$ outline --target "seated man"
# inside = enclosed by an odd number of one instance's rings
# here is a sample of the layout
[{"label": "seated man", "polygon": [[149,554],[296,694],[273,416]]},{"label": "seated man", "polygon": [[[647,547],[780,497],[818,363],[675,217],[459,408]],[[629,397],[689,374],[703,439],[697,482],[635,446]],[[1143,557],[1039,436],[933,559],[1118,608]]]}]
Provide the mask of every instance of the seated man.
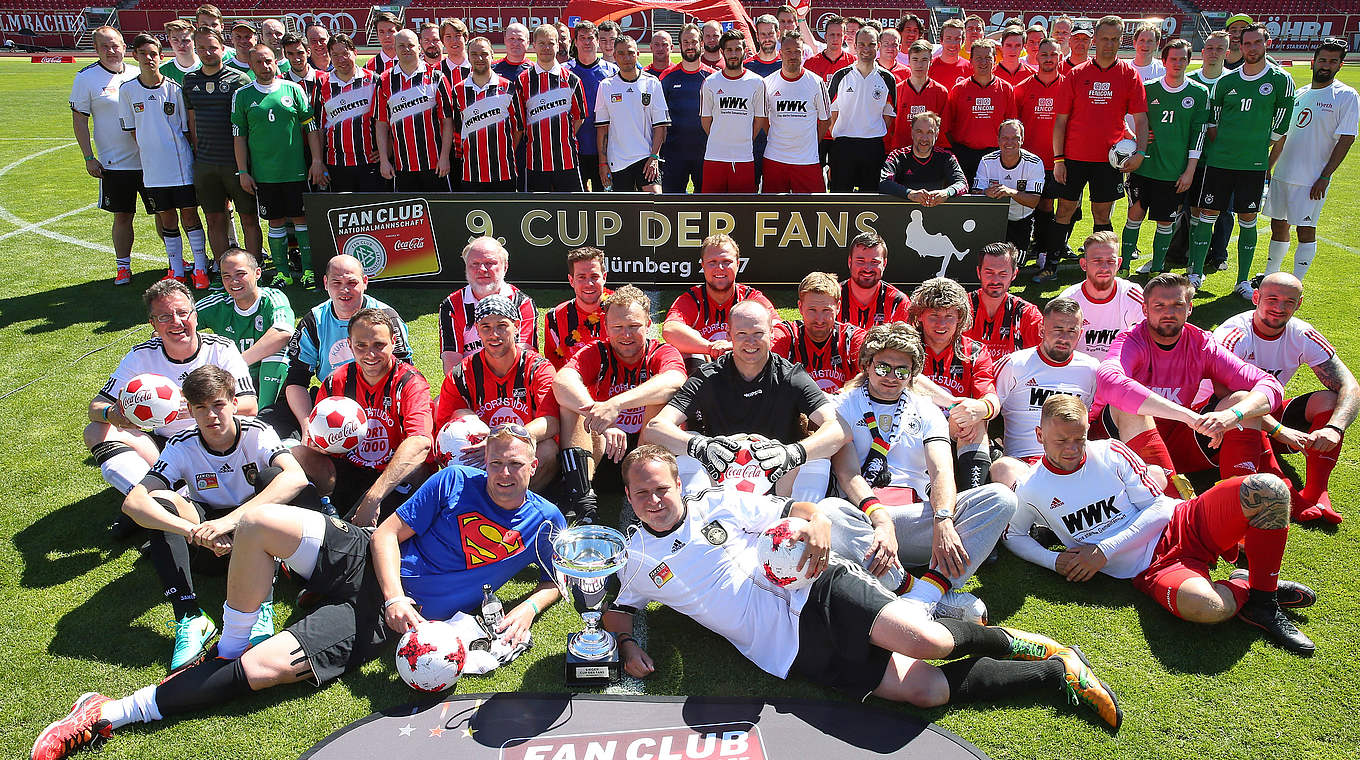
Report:
[{"label": "seated man", "polygon": [[[1097,678],[1078,649],[1063,647],[1044,636],[950,619],[930,621],[878,584],[856,564],[831,553],[831,524],[819,505],[723,490],[684,495],[674,456],[660,447],[643,445],[628,455],[623,465],[626,498],[645,526],[630,537],[628,562],[620,574],[624,579],[646,573],[657,581],[625,584],[614,606],[603,618],[606,629],[619,633],[624,671],[639,679],[653,673],[657,665],[631,634],[634,614],[652,601],[661,602],[728,640],[759,668],[781,679],[797,674],[821,685],[837,687],[861,700],[869,694],[926,708],[960,701],[1001,699],[1041,688],[1087,704],[1109,728],[1117,731],[1122,715],[1113,692]],[[756,540],[765,528],[789,513],[812,522],[800,538],[808,542],[802,563],[813,584],[794,590],[775,588],[748,570],[756,564]],[[969,657],[936,667],[923,661]]]},{"label": "seated man", "polygon": [[360,444],[345,455],[330,455],[303,443],[292,448],[292,452],[323,496],[329,497],[338,512],[360,527],[373,527],[403,502],[432,471],[428,463],[433,441],[430,391],[427,381],[413,365],[395,356],[397,325],[386,311],[375,308],[359,309],[348,321],[348,343],[354,354],[354,360],[337,368],[323,384],[318,397],[345,396],[358,402],[368,416],[368,432]]},{"label": "seated man", "polygon": [[1115,235],[1110,231],[1100,231],[1088,236],[1084,242],[1080,265],[1085,274],[1083,281],[1067,287],[1060,295],[1076,300],[1081,307],[1084,321],[1082,336],[1076,349],[1101,360],[1105,358],[1114,339],[1118,334],[1134,326],[1143,319],[1144,290],[1136,283],[1118,276],[1121,259]]},{"label": "seated man", "polygon": [[[1312,591],[1303,585],[1278,579],[1288,531],[1289,491],[1282,479],[1265,473],[1229,478],[1186,502],[1163,496],[1163,472],[1147,465],[1121,441],[1087,441],[1088,409],[1079,398],[1059,394],[1045,402],[1037,435],[1043,446],[1044,458],[1017,485],[1018,509],[1005,534],[1005,545],[1024,559],[1062,574],[1069,581],[1087,581],[1099,571],[1117,579],[1132,578],[1134,585],[1180,618],[1199,623],[1218,623],[1235,615],[1262,630],[1273,643],[1296,654],[1311,656],[1315,645],[1283,614],[1281,607],[1307,607],[1316,600]],[[1209,573],[1220,557],[1235,560],[1242,542],[1251,569],[1234,571],[1226,581],[1212,582]],[[1028,534],[1036,523],[1051,529],[1067,549],[1061,553],[1048,550]]]},{"label": "seated man", "polygon": [[[90,402],[87,414],[90,421],[83,431],[84,443],[91,451],[105,481],[125,496],[141,481],[158,458],[161,446],[168,437],[194,426],[195,422],[185,409],[181,409],[178,419],[149,433],[141,430],[124,416],[119,395],[124,386],[137,375],[148,373],[159,374],[181,385],[189,373],[202,366],[213,365],[227,370],[235,379],[234,392],[238,399],[238,414],[254,417],[258,409],[254,385],[248,368],[235,344],[228,337],[198,332],[193,296],[187,287],[175,280],[167,279],[153,284],[143,295],[155,336],[135,346],[125,355],[107,382]],[[131,527],[127,524],[114,523],[118,532],[124,536]]]},{"label": "seated man", "polygon": [[777,312],[767,298],[758,290],[735,282],[740,265],[738,244],[726,234],[714,234],[704,240],[700,251],[700,262],[705,283],[690,288],[677,297],[667,314],[662,326],[662,338],[685,355],[688,371],[693,375],[702,364],[731,351],[733,347],[729,334],[729,312],[735,305],[752,299],[767,308],[772,323],[778,322]]},{"label": "seated man", "polygon": [[294,332],[295,322],[293,310],[286,294],[278,289],[259,286],[261,269],[256,255],[240,247],[229,247],[217,261],[225,292],[212,294],[197,304],[200,325],[235,342],[250,370],[258,395],[258,406],[262,409],[272,405],[280,396],[288,366],[287,347]]},{"label": "seated man", "polygon": [[[175,670],[196,657],[218,629],[198,605],[191,567],[223,573],[236,524],[247,509],[256,504],[294,502],[306,488],[311,490],[311,503],[320,506],[300,467],[271,428],[254,418],[239,418],[234,377],[221,367],[206,365],[188,373],[182,391],[196,427],[172,436],[143,481],[131,489],[123,503],[123,513],[150,531],[147,553],[173,609],[175,637],[170,669]],[[273,635],[272,605],[261,616],[260,631]],[[184,496],[174,489],[183,482]]]},{"label": "seated man", "polygon": [[1043,158],[1021,147],[1025,137],[1025,129],[1018,117],[1002,121],[997,131],[998,150],[986,154],[980,159],[973,183],[972,191],[992,198],[1009,198],[1006,243],[1027,254],[1031,239],[1036,208],[1040,205],[1046,178]]},{"label": "seated man", "polygon": [[972,325],[963,335],[981,344],[994,364],[1013,352],[1036,346],[1039,341],[1039,327],[1042,317],[1036,306],[1009,292],[1018,272],[1020,252],[1011,242],[998,242],[988,244],[982,248],[977,269],[980,285],[979,289],[968,294],[972,315]]},{"label": "seated man", "polygon": [[940,116],[929,110],[911,116],[911,145],[894,151],[886,158],[881,173],[879,192],[900,197],[928,207],[935,206],[948,199],[968,192],[968,180],[954,155],[936,146],[941,121]]},{"label": "seated man", "polygon": [[866,331],[874,326],[894,321],[906,321],[908,314],[909,302],[905,293],[883,280],[887,264],[887,243],[875,232],[866,232],[859,235],[851,242],[848,257],[849,278],[841,284],[840,321],[851,324]]},{"label": "seated man", "polygon": [[547,312],[544,318],[544,356],[559,371],[576,351],[602,337],[601,324],[603,316],[602,301],[611,292],[605,287],[606,273],[604,252],[597,248],[586,246],[570,250],[567,255],[568,283],[574,292],[574,298],[559,304]]},{"label": "seated man", "polygon": [[[60,760],[85,747],[99,746],[122,726],[201,711],[277,685],[307,681],[321,686],[383,654],[385,641],[423,619],[446,619],[458,612],[478,612],[484,583],[497,588],[541,557],[551,557],[550,535],[565,524],[555,507],[527,489],[536,464],[533,440],[507,427],[492,432],[488,439],[488,475],[461,467],[448,467],[426,482],[416,494],[373,533],[317,512],[283,505],[258,505],[245,512],[235,534],[222,636],[216,654],[119,700],[91,692],[81,696],[68,715],[45,728],[33,746],[31,760]],[[276,562],[282,560],[325,602],[283,631],[250,647],[249,639],[263,601],[269,597]],[[527,598],[505,614],[499,635],[510,644],[525,641],[534,618],[560,596],[541,565],[540,584]],[[505,539],[476,567],[466,565],[462,524],[470,518]]]},{"label": "seated man", "polygon": [[[1291,516],[1300,523],[1321,518],[1338,525],[1343,519],[1332,507],[1327,489],[1329,477],[1336,465],[1345,432],[1360,410],[1360,386],[1333,347],[1312,325],[1293,316],[1303,302],[1302,283],[1292,274],[1278,272],[1266,276],[1253,295],[1254,309],[1227,319],[1214,333],[1214,338],[1232,353],[1275,377],[1282,386],[1287,385],[1302,365],[1308,365],[1325,389],[1288,399],[1259,420],[1259,426],[1269,434],[1274,452],[1285,448],[1304,451],[1306,464],[1304,483],[1300,489],[1291,488]],[[1271,461],[1269,471],[1284,477],[1277,464]]]},{"label": "seated man", "polygon": [[637,447],[641,429],[687,380],[683,359],[674,347],[649,338],[651,301],[644,292],[629,284],[612,293],[604,303],[604,333],[601,339],[582,346],[557,374],[552,388],[560,409],[562,449],[559,459],[564,488],[562,507],[570,520],[573,512],[584,520],[593,520],[597,498],[591,484],[602,462],[619,463],[627,452]]},{"label": "seated man", "polygon": [[[510,423],[523,425],[536,439],[536,458],[540,461],[530,486],[538,493],[553,480],[557,472],[558,405],[553,395],[554,370],[549,362],[531,348],[525,347],[518,342],[522,329],[520,311],[513,301],[500,295],[490,295],[477,302],[474,318],[480,349],[462,359],[444,378],[436,407],[434,430],[439,431],[451,420],[468,416],[476,417],[489,427]],[[459,462],[480,468],[484,462],[482,444],[463,450]]]},{"label": "seated man", "polygon": [[834,275],[822,272],[812,272],[801,281],[798,291],[798,307],[802,320],[777,324],[772,342],[772,352],[801,365],[825,393],[836,394],[855,375],[860,346],[864,338],[864,330],[836,319],[841,310],[841,289]]},{"label": "seated man", "polygon": [[463,359],[481,347],[474,316],[475,305],[482,299],[493,294],[510,299],[520,314],[518,342],[528,348],[537,349],[537,311],[531,298],[507,282],[509,252],[495,238],[483,236],[472,240],[462,251],[468,285],[454,292],[440,302],[438,318],[440,342],[440,354],[443,371],[446,376]]},{"label": "seated man", "polygon": [[366,293],[368,278],[361,263],[351,255],[341,254],[330,259],[327,264],[323,283],[329,298],[308,311],[299,323],[288,348],[288,369],[282,396],[263,416],[282,438],[294,436],[301,430],[315,403],[310,387],[313,378],[325,383],[337,368],[355,361],[348,334],[348,321],[362,308],[381,310],[395,326],[392,351],[396,360],[410,363],[412,356],[407,327],[394,309]]}]

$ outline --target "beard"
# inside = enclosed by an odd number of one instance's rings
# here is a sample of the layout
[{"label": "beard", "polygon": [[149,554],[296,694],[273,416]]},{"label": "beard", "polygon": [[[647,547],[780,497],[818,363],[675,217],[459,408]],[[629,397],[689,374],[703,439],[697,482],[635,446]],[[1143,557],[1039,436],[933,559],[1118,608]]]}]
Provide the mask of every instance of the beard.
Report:
[{"label": "beard", "polygon": [[700,55],[700,49],[696,48],[691,51],[687,52],[683,50],[681,52],[682,61],[691,63],[699,59]]},{"label": "beard", "polygon": [[1184,327],[1184,323],[1177,323],[1173,325],[1167,325],[1160,323],[1154,324],[1149,322],[1149,329],[1154,333],[1160,337],[1167,338],[1178,338],[1181,334]]},{"label": "beard", "polygon": [[1312,82],[1315,84],[1326,84],[1331,82],[1335,78],[1336,72],[1325,70],[1314,70],[1312,73]]},{"label": "beard", "polygon": [[719,45],[715,44],[711,46],[705,43],[703,46],[704,51],[711,54],[719,52]]}]

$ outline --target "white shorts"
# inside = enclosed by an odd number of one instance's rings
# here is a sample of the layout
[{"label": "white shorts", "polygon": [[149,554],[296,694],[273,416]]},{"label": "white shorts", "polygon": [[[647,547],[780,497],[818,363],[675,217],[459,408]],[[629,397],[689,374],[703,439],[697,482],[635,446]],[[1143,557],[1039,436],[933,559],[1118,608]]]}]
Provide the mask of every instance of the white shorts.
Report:
[{"label": "white shorts", "polygon": [[1292,226],[1317,227],[1325,196],[1320,200],[1314,200],[1309,197],[1311,186],[1288,183],[1276,180],[1271,182],[1261,213],[1272,219],[1286,220]]}]

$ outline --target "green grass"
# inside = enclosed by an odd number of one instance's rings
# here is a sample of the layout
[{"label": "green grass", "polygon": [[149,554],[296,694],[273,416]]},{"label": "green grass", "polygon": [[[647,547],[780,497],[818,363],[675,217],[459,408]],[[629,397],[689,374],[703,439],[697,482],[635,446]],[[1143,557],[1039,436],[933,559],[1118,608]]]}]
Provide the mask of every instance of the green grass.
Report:
[{"label": "green grass", "polygon": [[[169,614],[151,569],[134,548],[105,536],[119,499],[100,479],[80,441],[84,406],[129,346],[147,333],[139,292],[158,277],[165,260],[147,218],[139,214],[137,252],[154,260],[135,260],[136,285],[114,290],[110,254],[29,232],[8,235],[19,226],[80,209],[95,200],[95,183],[85,175],[65,104],[76,67],[2,60],[0,78],[0,169],[54,146],[60,149],[17,165],[0,178],[0,205],[14,216],[0,222],[5,276],[0,282],[0,344],[8,360],[0,368],[0,481],[6,498],[0,517],[0,676],[11,685],[0,692],[0,756],[17,757],[26,752],[36,732],[68,709],[74,696],[90,688],[118,696],[163,677],[170,650]],[[1051,758],[1344,757],[1360,745],[1356,662],[1360,577],[1354,559],[1360,534],[1356,445],[1348,441],[1333,479],[1333,501],[1350,519],[1337,530],[1295,529],[1283,573],[1314,586],[1321,598],[1301,626],[1319,645],[1317,657],[1304,661],[1274,649],[1236,622],[1210,628],[1180,622],[1123,583],[1102,578],[1075,587],[1008,554],[973,581],[999,623],[1041,631],[1082,647],[1120,696],[1126,715],[1121,735],[1112,738],[1075,710],[1048,699],[929,711],[924,714],[996,757]],[[290,757],[368,712],[406,702],[411,697],[386,657],[328,688],[286,687],[242,701],[214,714],[122,731],[103,753],[107,758]],[[647,693],[838,697],[802,682],[781,683],[757,671],[724,642],[673,612],[650,613],[650,650],[659,670],[646,684]],[[1355,321],[1360,305],[1351,276],[1360,268],[1360,233],[1347,217],[1360,201],[1360,165],[1353,159],[1336,175],[1301,316],[1317,325],[1354,365],[1360,357]],[[537,648],[493,677],[467,677],[459,691],[561,691],[562,637],[580,621],[559,604],[536,626]],[[436,290],[373,289],[410,322],[420,368],[437,379]],[[1245,306],[1233,297],[1231,272],[1212,275],[1197,302],[1194,321],[1209,328]],[[108,245],[108,218],[88,209],[42,227],[76,240]],[[218,616],[224,583],[211,577],[199,583],[205,609]],[[1065,270],[1061,284],[1024,289],[1031,301],[1051,296],[1078,276]],[[543,307],[564,299],[565,290],[533,290]],[[527,592],[533,581],[526,574],[508,588],[510,598]],[[1305,371],[1289,389],[1295,393],[1318,387]],[[783,289],[770,295],[789,314],[793,295]],[[314,303],[313,295],[293,292],[298,312]],[[1150,250],[1152,225],[1147,224],[1141,248]],[[284,581],[279,598],[290,599],[295,589]],[[1262,230],[1258,263],[1264,260],[1267,231]],[[1294,68],[1302,84],[1308,69]],[[839,272],[839,256],[826,265]]]}]

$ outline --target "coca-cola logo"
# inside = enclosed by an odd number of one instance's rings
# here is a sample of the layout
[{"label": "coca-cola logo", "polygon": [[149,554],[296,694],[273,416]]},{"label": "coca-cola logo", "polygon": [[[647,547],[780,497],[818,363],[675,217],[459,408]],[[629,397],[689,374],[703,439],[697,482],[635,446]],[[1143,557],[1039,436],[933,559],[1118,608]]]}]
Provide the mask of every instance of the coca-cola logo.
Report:
[{"label": "coca-cola logo", "polygon": [[343,425],[337,430],[334,430],[325,436],[325,440],[328,446],[336,444],[355,436],[359,433],[360,427],[358,421],[354,419],[347,419]]},{"label": "coca-cola logo", "polygon": [[393,243],[393,247],[397,250],[417,250],[425,247],[425,240],[422,236],[408,240],[398,240]]},{"label": "coca-cola logo", "polygon": [[133,393],[128,403],[132,405],[139,405],[148,403],[158,398],[154,390],[143,388]]}]

